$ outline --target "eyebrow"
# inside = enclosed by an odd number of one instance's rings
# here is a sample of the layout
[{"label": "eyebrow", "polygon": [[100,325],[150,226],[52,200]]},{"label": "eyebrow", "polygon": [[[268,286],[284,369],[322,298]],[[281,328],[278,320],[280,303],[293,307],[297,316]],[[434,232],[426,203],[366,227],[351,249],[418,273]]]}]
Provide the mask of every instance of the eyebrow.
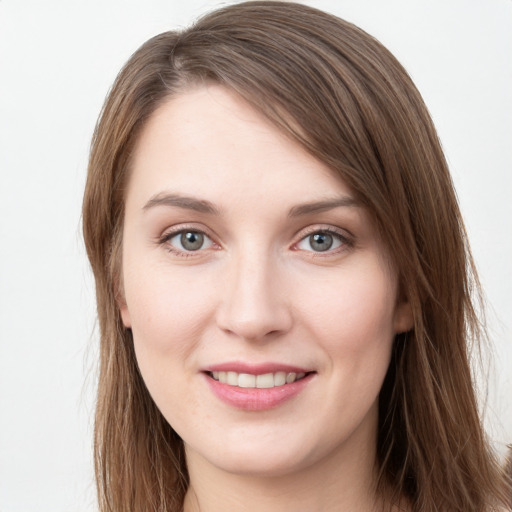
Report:
[{"label": "eyebrow", "polygon": [[199,199],[193,197],[170,193],[159,193],[154,196],[144,205],[143,210],[145,211],[157,206],[164,206],[177,207],[213,215],[219,215],[219,210],[210,201]]},{"label": "eyebrow", "polygon": [[[143,207],[144,211],[158,206],[177,207],[212,215],[220,215],[220,210],[209,201],[188,196],[172,193],[164,193],[155,194]],[[296,205],[289,210],[288,217],[297,217],[314,213],[318,213],[341,207],[357,207],[361,204],[350,196],[342,196],[340,197],[318,201]]]},{"label": "eyebrow", "polygon": [[340,207],[361,207],[360,203],[355,199],[349,196],[342,196],[336,198],[313,202],[298,205],[291,208],[288,214],[289,217],[295,217],[315,213],[319,213]]}]

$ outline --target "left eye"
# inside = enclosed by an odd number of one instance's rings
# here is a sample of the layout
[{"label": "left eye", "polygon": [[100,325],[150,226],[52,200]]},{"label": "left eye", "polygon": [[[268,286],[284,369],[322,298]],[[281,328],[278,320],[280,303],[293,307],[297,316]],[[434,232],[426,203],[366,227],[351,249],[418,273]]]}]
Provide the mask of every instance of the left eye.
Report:
[{"label": "left eye", "polygon": [[344,242],[343,238],[337,234],[324,231],[318,231],[304,238],[297,244],[297,248],[308,251],[319,252],[323,252],[340,247]]},{"label": "left eye", "polygon": [[187,252],[191,252],[209,248],[213,245],[213,241],[205,234],[199,231],[188,230],[186,231],[182,231],[167,238],[167,243],[179,251]]}]

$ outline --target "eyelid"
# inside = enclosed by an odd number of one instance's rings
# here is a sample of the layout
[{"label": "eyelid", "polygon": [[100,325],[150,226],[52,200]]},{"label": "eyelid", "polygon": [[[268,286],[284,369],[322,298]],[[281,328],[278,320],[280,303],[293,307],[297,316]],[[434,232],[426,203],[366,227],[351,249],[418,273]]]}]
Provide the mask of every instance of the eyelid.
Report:
[{"label": "eyelid", "polygon": [[[203,226],[199,226],[193,223],[187,223],[183,224],[179,224],[167,228],[156,240],[157,245],[164,245],[168,251],[176,255],[184,257],[192,257],[202,255],[206,251],[220,248],[220,244],[216,242],[215,236],[210,233],[210,231]],[[169,241],[176,236],[185,232],[193,232],[200,233],[211,241],[211,245],[206,248],[202,248],[195,251],[180,250],[180,249],[170,244]]]},{"label": "eyelid", "polygon": [[[212,234],[210,230],[204,226],[199,226],[194,223],[184,223],[169,227],[156,239],[156,244],[166,246],[168,251],[179,256],[186,257],[190,257],[199,256],[212,249],[217,250],[223,247],[216,240],[216,236]],[[309,226],[300,230],[294,237],[296,241],[292,244],[291,249],[297,251],[301,251],[309,253],[316,257],[320,257],[331,256],[338,253],[353,247],[355,242],[351,233],[344,229],[330,225],[325,225],[319,224]],[[182,250],[168,243],[172,238],[187,231],[200,233],[211,241],[211,245],[207,248],[203,248],[193,251]],[[317,233],[327,233],[337,238],[342,243],[338,247],[324,251],[316,251],[297,248],[298,244],[308,237]]]},{"label": "eyelid", "polygon": [[[296,236],[297,241],[292,244],[292,250],[302,251],[311,253],[316,257],[329,256],[353,247],[354,243],[353,235],[346,230],[330,225],[312,225],[298,232]],[[341,241],[341,245],[333,249],[329,249],[325,251],[318,251],[302,249],[298,248],[298,244],[305,240],[308,237],[317,233],[326,233],[335,237]]]}]

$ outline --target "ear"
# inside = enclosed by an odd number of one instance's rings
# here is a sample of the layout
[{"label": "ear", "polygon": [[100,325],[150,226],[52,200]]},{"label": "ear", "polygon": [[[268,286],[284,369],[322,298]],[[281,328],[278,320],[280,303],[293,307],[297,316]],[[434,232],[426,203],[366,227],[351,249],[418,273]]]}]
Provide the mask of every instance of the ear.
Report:
[{"label": "ear", "polygon": [[120,303],[119,306],[120,312],[122,320],[124,327],[128,329],[131,328],[131,319],[130,314],[125,301],[122,305]]},{"label": "ear", "polygon": [[123,324],[126,329],[132,328],[131,319],[128,307],[126,301],[125,297],[124,290],[121,279],[117,275],[114,279],[114,286],[115,300],[120,312]]},{"label": "ear", "polygon": [[411,304],[405,299],[399,302],[396,306],[394,314],[393,323],[394,330],[396,334],[403,333],[409,331],[413,328],[414,321]]}]

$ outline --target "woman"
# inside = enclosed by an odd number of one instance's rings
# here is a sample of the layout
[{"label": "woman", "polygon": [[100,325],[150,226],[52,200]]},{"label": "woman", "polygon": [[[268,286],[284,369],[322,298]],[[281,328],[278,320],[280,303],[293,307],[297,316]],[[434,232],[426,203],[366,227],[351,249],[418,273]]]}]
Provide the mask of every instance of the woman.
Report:
[{"label": "woman", "polygon": [[506,501],[505,481],[489,449],[479,421],[468,361],[468,342],[482,337],[470,294],[478,285],[447,166],[428,112],[405,70],[375,39],[348,23],[314,9],[289,2],[247,2],[215,11],[186,31],[161,34],[144,44],[125,65],[108,97],[93,140],[84,204],[84,237],[96,280],[101,337],[101,362],[95,436],[97,482],[101,510],[327,510],[498,510]]}]

